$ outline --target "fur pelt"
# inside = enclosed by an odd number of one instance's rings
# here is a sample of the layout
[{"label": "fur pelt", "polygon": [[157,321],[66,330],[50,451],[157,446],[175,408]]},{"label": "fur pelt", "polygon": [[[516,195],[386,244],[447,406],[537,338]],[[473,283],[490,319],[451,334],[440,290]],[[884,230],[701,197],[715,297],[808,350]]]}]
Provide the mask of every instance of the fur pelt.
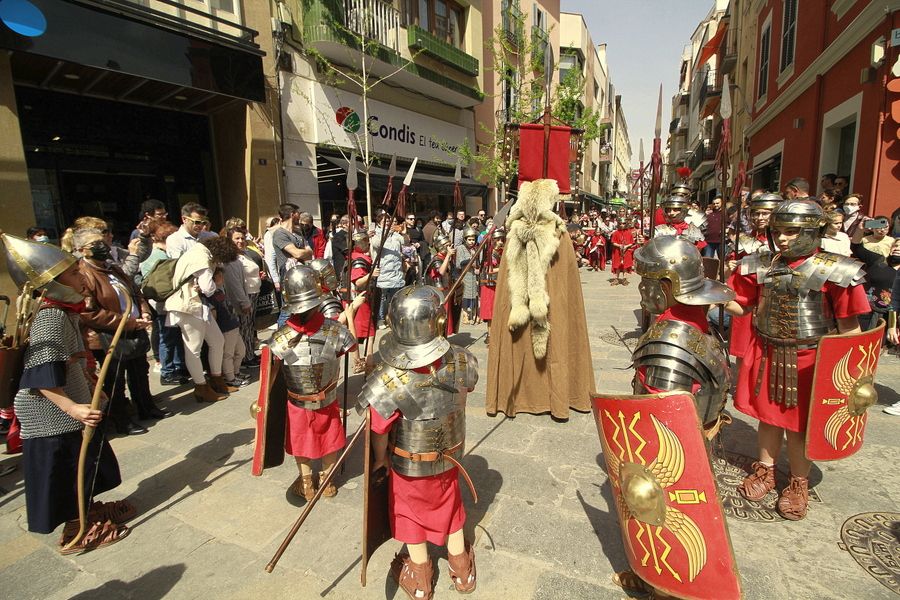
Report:
[{"label": "fur pelt", "polygon": [[550,331],[548,322],[549,296],[546,287],[546,277],[550,264],[558,249],[560,236],[566,230],[564,221],[551,210],[560,196],[556,180],[546,179],[523,183],[519,190],[518,199],[512,208],[506,222],[507,234],[504,257],[507,262],[510,302],[510,311],[507,324],[512,332],[530,323],[534,356],[539,359],[545,358]]}]

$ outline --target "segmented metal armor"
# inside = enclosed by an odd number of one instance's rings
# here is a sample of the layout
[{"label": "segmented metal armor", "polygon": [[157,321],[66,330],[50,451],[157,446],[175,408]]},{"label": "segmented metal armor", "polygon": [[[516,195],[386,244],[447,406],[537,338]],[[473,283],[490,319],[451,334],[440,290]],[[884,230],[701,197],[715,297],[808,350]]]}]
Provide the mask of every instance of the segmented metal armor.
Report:
[{"label": "segmented metal armor", "polygon": [[[650,388],[666,391],[685,391],[694,393],[698,415],[703,424],[714,422],[724,409],[731,381],[731,374],[727,360],[727,351],[722,341],[682,321],[664,320],[655,322],[640,339],[632,358],[636,370],[643,369],[644,379],[643,383],[636,376],[634,382],[634,394],[650,393]],[[694,383],[699,384],[699,389],[693,390]]]}]

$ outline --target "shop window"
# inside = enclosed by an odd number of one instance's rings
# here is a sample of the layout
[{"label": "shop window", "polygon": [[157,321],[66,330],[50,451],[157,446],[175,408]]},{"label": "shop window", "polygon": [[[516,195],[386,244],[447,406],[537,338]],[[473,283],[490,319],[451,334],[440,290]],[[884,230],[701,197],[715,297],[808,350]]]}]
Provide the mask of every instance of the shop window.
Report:
[{"label": "shop window", "polygon": [[463,7],[452,0],[407,0],[402,6],[405,24],[415,24],[441,40],[458,48],[462,48],[464,39],[465,27],[465,12]]},{"label": "shop window", "polygon": [[767,24],[760,38],[760,53],[758,77],[758,88],[757,99],[765,97],[767,93],[770,52],[771,26]]},{"label": "shop window", "polygon": [[784,0],[783,24],[782,33],[781,48],[780,67],[779,72],[783,72],[794,63],[795,44],[796,36],[797,4],[797,0]]}]

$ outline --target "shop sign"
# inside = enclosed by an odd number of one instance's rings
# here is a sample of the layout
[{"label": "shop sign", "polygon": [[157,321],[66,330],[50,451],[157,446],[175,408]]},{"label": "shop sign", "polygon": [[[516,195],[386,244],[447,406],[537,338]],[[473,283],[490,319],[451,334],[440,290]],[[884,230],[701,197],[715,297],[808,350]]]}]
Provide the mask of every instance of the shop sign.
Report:
[{"label": "shop sign", "polygon": [[411,159],[416,156],[421,160],[455,165],[459,150],[465,143],[468,133],[466,128],[376,100],[368,100],[368,125],[363,124],[363,105],[362,96],[314,83],[316,143],[355,148],[357,140],[362,144],[364,132],[368,132],[370,150],[382,154]]}]

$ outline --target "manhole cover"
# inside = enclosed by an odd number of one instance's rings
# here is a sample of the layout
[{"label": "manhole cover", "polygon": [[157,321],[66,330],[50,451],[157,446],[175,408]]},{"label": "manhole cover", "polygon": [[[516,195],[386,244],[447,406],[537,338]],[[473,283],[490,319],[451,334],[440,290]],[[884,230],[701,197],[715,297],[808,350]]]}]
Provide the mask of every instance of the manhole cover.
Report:
[{"label": "manhole cover", "polygon": [[900,513],[882,512],[858,514],[846,520],[841,529],[841,548],[848,551],[865,571],[894,593],[900,594]]},{"label": "manhole cover", "polygon": [[629,351],[633,353],[637,342],[641,335],[640,329],[628,331],[621,331],[615,327],[610,327],[609,331],[605,332],[600,335],[600,339],[605,342],[613,345],[620,346],[624,345]]},{"label": "manhole cover", "polygon": [[[788,474],[778,471],[776,477],[776,488],[760,501],[751,501],[744,498],[737,492],[737,488],[750,471],[750,466],[756,459],[746,455],[726,451],[722,457],[714,455],[712,459],[714,472],[723,508],[727,516],[745,521],[762,522],[781,522],[785,520],[777,513],[776,506],[778,495],[777,490],[781,489],[787,485]],[[814,489],[809,489],[809,499],[813,504],[823,502]]]}]

